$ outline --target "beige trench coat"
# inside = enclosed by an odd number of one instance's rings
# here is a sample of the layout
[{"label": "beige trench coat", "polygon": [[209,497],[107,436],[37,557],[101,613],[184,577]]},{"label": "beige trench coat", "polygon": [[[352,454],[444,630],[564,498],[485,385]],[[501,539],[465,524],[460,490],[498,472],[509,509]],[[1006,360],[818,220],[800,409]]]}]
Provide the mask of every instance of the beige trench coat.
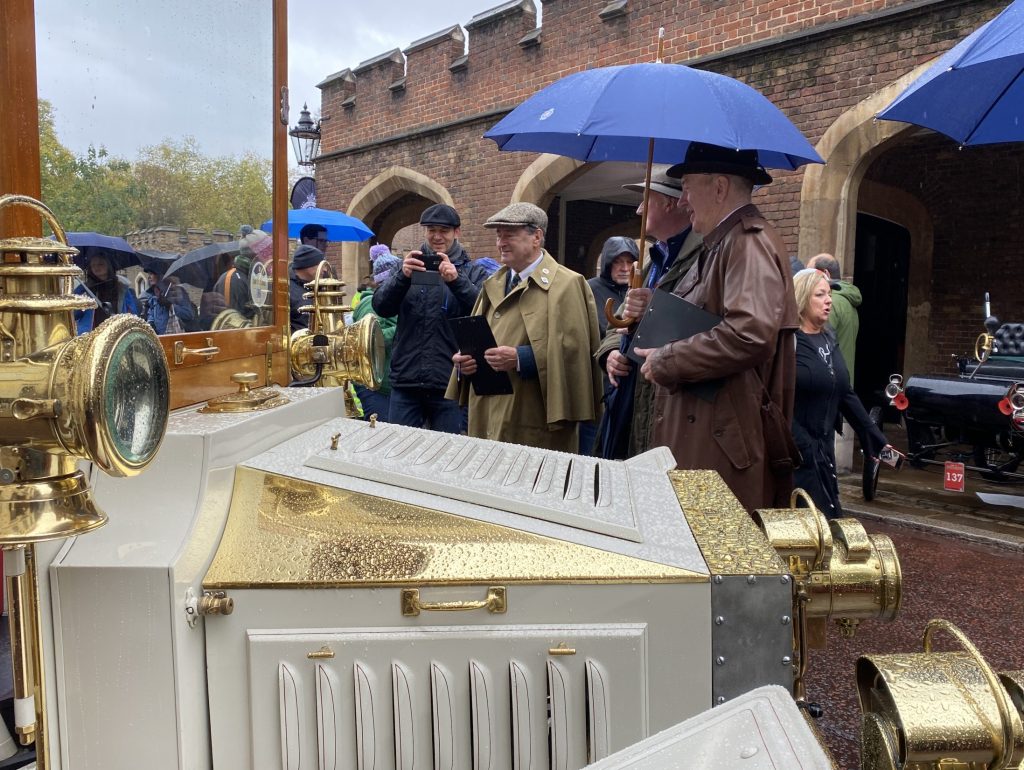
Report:
[{"label": "beige trench coat", "polygon": [[536,360],[538,376],[532,379],[521,378],[515,371],[510,372],[514,392],[510,395],[477,396],[466,379],[459,381],[453,373],[446,396],[469,405],[469,435],[507,442],[571,452],[578,450],[578,422],[597,419],[600,413],[601,374],[592,356],[600,340],[593,295],[583,276],[561,265],[545,250],[542,260],[528,277],[506,297],[504,293],[508,269],[503,267],[484,282],[472,314],[486,316],[498,346],[531,345]]}]

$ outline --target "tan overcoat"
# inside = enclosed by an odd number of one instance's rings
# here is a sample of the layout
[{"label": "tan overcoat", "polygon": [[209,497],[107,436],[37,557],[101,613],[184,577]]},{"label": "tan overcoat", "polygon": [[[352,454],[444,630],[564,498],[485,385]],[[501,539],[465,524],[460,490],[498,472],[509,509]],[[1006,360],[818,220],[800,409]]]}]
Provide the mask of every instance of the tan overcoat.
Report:
[{"label": "tan overcoat", "polygon": [[[724,319],[713,330],[659,348],[649,358],[656,386],[652,444],[669,446],[680,469],[716,469],[747,510],[787,504],[790,480],[774,476],[767,465],[760,414],[762,381],[790,424],[796,375],[794,335],[798,318],[786,249],[780,237],[752,204],[736,210],[703,239],[707,250],[674,289],[674,293]],[[686,384],[718,379],[723,383],[709,402],[688,390]]]},{"label": "tan overcoat", "polygon": [[468,382],[452,376],[446,396],[469,405],[469,435],[495,440],[572,452],[578,450],[578,422],[597,419],[600,413],[601,374],[592,356],[600,340],[595,304],[591,291],[583,276],[561,265],[545,250],[542,260],[528,277],[506,297],[504,292],[509,268],[503,267],[484,282],[472,314],[486,316],[498,346],[531,345],[536,361],[538,377],[526,379],[510,371],[514,391],[511,395],[477,396]]}]

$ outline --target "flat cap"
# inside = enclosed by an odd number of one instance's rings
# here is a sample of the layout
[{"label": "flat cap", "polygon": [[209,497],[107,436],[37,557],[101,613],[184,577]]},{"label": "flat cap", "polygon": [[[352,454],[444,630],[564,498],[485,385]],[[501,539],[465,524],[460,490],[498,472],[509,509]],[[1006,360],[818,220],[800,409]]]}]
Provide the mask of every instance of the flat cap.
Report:
[{"label": "flat cap", "polygon": [[541,208],[531,203],[523,202],[517,202],[509,205],[490,217],[484,224],[485,228],[494,228],[506,226],[512,227],[519,226],[531,226],[546,231],[548,223],[547,215]]},{"label": "flat cap", "polygon": [[423,211],[421,215],[419,224],[425,226],[432,225],[456,228],[461,227],[461,219],[457,211],[452,207],[445,204],[434,204]]},{"label": "flat cap", "polygon": [[[670,197],[679,198],[682,196],[682,184],[680,179],[667,176],[668,165],[662,165],[653,167],[651,177],[650,189]],[[640,180],[639,182],[623,185],[623,189],[635,191],[642,194],[644,189],[644,180]]]}]

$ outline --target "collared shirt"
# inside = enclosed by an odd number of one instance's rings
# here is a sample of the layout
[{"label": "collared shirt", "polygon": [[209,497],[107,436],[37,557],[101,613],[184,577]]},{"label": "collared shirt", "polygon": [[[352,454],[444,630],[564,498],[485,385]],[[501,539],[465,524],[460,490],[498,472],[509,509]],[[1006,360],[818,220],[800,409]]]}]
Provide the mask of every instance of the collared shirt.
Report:
[{"label": "collared shirt", "polygon": [[648,273],[646,288],[654,288],[673,264],[692,228],[688,227],[680,233],[672,237],[666,242],[658,241],[649,251],[651,266]]},{"label": "collared shirt", "polygon": [[510,281],[514,280],[517,275],[521,282],[526,280],[529,276],[536,268],[543,259],[543,250],[533,262],[532,262],[526,267],[521,272],[517,273],[510,268]]}]

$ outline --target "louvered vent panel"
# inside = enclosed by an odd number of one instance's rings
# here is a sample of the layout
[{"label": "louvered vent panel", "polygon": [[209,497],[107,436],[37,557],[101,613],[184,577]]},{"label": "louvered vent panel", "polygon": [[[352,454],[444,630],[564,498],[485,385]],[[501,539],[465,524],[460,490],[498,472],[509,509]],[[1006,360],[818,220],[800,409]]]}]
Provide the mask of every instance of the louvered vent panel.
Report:
[{"label": "louvered vent panel", "polygon": [[359,421],[344,421],[336,450],[325,450],[306,459],[307,466],[412,489],[549,520],[635,542],[642,542],[633,505],[632,480],[625,464],[559,452],[505,444],[387,424],[371,427]]},{"label": "louvered vent panel", "polygon": [[[646,679],[644,627],[627,625],[608,630],[523,627],[512,636],[489,629],[425,629],[421,632],[278,635],[250,635],[253,747],[257,767],[280,767],[286,770],[455,770],[462,767],[477,770],[576,770],[646,736]],[[276,672],[278,711],[266,707],[267,668]],[[308,652],[327,647],[335,657],[308,659]],[[576,654],[550,654],[559,643],[563,650],[577,648]],[[280,756],[280,765],[266,759]]]}]

